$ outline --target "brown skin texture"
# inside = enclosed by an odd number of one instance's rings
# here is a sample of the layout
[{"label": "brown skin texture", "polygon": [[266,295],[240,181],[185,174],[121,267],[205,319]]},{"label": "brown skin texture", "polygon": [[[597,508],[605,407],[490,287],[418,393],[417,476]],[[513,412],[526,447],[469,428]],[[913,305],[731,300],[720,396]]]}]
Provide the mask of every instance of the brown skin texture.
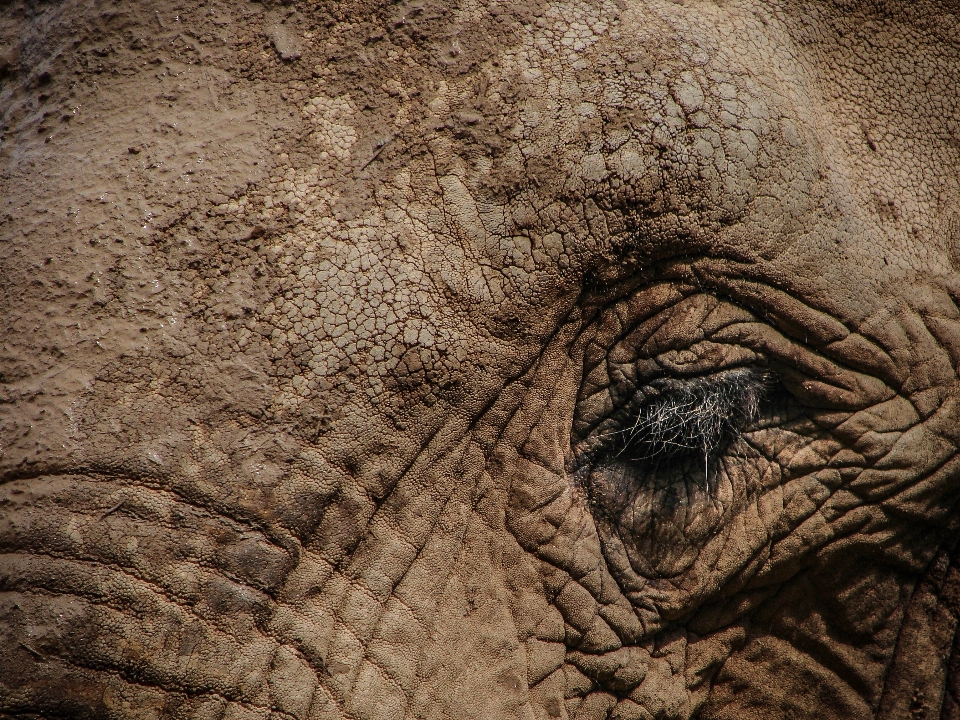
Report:
[{"label": "brown skin texture", "polygon": [[[45,718],[949,718],[960,717],[960,526],[960,407],[960,107],[960,18],[949,3],[592,2],[332,4],[90,2],[0,6],[2,354],[0,358],[0,717]],[[739,367],[763,379],[761,403],[712,454],[660,451],[642,438],[625,453],[608,444],[638,423],[637,396],[737,377]]]}]

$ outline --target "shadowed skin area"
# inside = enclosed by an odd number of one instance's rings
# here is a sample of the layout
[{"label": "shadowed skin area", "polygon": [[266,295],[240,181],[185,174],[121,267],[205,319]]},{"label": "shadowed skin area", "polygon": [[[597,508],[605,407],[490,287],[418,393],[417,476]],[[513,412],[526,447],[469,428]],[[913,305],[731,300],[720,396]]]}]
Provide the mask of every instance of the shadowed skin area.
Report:
[{"label": "shadowed skin area", "polygon": [[950,3],[624,2],[181,3],[9,2],[0,9],[0,215],[3,328],[0,332],[0,718],[420,719],[959,718],[960,407],[960,109],[960,20]]}]

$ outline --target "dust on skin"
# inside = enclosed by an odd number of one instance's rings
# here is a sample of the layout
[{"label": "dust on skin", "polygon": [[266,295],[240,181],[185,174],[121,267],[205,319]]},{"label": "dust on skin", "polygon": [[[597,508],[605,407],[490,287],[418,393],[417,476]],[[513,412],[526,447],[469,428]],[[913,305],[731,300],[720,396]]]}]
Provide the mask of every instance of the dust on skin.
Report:
[{"label": "dust on skin", "polygon": [[[594,3],[320,6],[11,6],[3,31],[17,55],[6,67],[6,207],[4,471],[1,710],[110,717],[868,717],[956,711],[950,656],[957,616],[945,601],[955,583],[957,272],[951,261],[957,181],[955,49],[941,40],[957,20],[942,6],[811,6],[789,3]],[[683,468],[633,483],[634,468],[578,466],[577,447],[593,442],[640,386],[758,366],[779,378],[763,413],[702,483]]]}]

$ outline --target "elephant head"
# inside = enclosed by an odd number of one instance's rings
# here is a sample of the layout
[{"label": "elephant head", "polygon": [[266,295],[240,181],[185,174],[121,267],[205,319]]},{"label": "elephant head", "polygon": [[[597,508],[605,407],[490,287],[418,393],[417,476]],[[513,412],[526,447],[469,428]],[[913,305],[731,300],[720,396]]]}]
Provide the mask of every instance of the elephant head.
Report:
[{"label": "elephant head", "polygon": [[951,3],[658,0],[560,0],[366,3],[140,2],[7,2],[2,14],[3,297],[0,522],[0,717],[360,719],[417,718],[954,718],[960,716],[960,513],[960,310],[960,134],[958,12]]}]

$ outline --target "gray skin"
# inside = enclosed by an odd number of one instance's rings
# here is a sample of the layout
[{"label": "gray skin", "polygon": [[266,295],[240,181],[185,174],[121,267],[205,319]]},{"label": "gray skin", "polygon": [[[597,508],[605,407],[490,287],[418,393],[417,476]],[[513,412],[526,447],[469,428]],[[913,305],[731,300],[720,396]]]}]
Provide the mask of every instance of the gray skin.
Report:
[{"label": "gray skin", "polygon": [[357,718],[959,718],[960,498],[960,277],[960,21],[948,3],[640,2],[432,3],[310,5],[96,3],[3,5],[2,255],[0,561],[0,718]]}]

